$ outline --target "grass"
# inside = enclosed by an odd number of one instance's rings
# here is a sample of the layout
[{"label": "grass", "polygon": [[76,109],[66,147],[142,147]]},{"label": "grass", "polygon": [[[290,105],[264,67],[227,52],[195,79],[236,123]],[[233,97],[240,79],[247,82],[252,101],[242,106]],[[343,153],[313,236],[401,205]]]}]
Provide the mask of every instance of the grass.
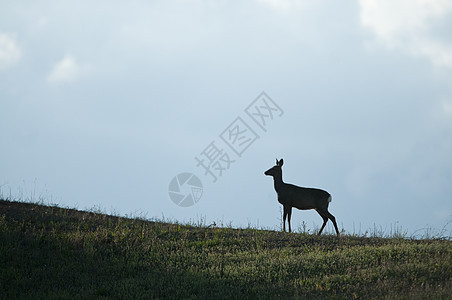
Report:
[{"label": "grass", "polygon": [[413,240],[401,238],[361,237],[346,235],[339,239],[331,235],[316,236],[305,233],[292,234],[266,230],[221,228],[173,224],[113,216],[104,214],[29,203],[0,200],[0,299],[107,298],[211,299],[218,298],[452,298],[452,241],[436,239]]}]

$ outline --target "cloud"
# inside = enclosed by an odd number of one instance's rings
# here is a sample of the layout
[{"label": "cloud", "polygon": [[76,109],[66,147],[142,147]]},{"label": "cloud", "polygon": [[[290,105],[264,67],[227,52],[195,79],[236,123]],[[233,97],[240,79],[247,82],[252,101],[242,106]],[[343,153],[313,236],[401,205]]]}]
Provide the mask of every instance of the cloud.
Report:
[{"label": "cloud", "polygon": [[51,72],[47,78],[48,82],[54,84],[63,83],[67,83],[72,82],[78,79],[83,71],[86,69],[86,66],[78,64],[74,57],[70,55],[66,55],[61,61],[56,64]]},{"label": "cloud", "polygon": [[452,14],[452,1],[448,0],[359,0],[361,11],[360,19],[363,26],[371,30],[375,36],[376,40],[390,49],[396,49],[401,50],[415,56],[426,57],[436,66],[452,68],[452,45],[446,42],[446,37],[442,38],[437,27],[441,22],[445,20],[445,16]]},{"label": "cloud", "polygon": [[19,61],[21,56],[21,51],[19,47],[17,45],[14,39],[8,35],[0,33],[0,70],[5,69],[9,67]]}]

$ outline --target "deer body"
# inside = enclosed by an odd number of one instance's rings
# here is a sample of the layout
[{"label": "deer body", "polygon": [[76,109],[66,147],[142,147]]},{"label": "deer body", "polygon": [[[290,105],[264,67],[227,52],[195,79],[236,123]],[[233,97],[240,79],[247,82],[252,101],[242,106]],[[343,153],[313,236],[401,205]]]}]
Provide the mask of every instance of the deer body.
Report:
[{"label": "deer body", "polygon": [[292,207],[303,210],[315,209],[322,218],[324,222],[318,234],[320,235],[326,225],[329,218],[332,221],[338,236],[340,235],[335,218],[332,214],[328,212],[328,206],[332,199],[330,194],[324,190],[312,188],[307,188],[301,187],[291,184],[284,183],[282,179],[282,172],[283,158],[280,161],[276,160],[276,165],[264,173],[265,175],[272,176],[274,180],[274,187],[278,198],[278,202],[283,205],[284,210],[283,215],[283,231],[285,231],[285,224],[286,218],[288,218],[289,232],[291,232],[291,226],[290,221],[291,219]]}]

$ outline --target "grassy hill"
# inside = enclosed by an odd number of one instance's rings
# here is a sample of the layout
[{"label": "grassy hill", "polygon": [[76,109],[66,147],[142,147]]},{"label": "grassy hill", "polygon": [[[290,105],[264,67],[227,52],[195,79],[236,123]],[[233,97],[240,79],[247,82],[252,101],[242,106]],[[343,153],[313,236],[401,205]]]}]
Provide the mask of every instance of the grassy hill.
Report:
[{"label": "grassy hill", "polygon": [[175,299],[180,298],[323,298],[327,297],[350,298],[405,298],[409,297],[438,298],[452,298],[452,242],[445,240],[410,240],[398,238],[369,238],[346,236],[339,239],[334,236],[318,236],[251,229],[214,228],[187,226],[116,217],[103,214],[25,203],[0,200],[0,299],[61,298],[163,298]]}]

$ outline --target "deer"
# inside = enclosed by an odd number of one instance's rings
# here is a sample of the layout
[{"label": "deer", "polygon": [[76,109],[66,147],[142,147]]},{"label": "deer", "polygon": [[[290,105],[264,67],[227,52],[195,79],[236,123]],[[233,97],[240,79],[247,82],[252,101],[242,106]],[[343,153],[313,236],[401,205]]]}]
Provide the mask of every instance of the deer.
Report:
[{"label": "deer", "polygon": [[338,237],[340,236],[335,217],[328,211],[329,204],[332,200],[332,196],[327,191],[319,189],[301,187],[283,182],[282,173],[283,159],[281,158],[280,160],[276,159],[276,165],[264,172],[265,175],[273,177],[274,183],[274,188],[277,194],[278,202],[283,205],[283,231],[286,232],[286,217],[288,221],[289,234],[291,231],[291,220],[292,208],[294,207],[301,210],[306,210],[315,209],[322,218],[324,222],[318,234],[320,236],[329,219],[333,224]]}]

